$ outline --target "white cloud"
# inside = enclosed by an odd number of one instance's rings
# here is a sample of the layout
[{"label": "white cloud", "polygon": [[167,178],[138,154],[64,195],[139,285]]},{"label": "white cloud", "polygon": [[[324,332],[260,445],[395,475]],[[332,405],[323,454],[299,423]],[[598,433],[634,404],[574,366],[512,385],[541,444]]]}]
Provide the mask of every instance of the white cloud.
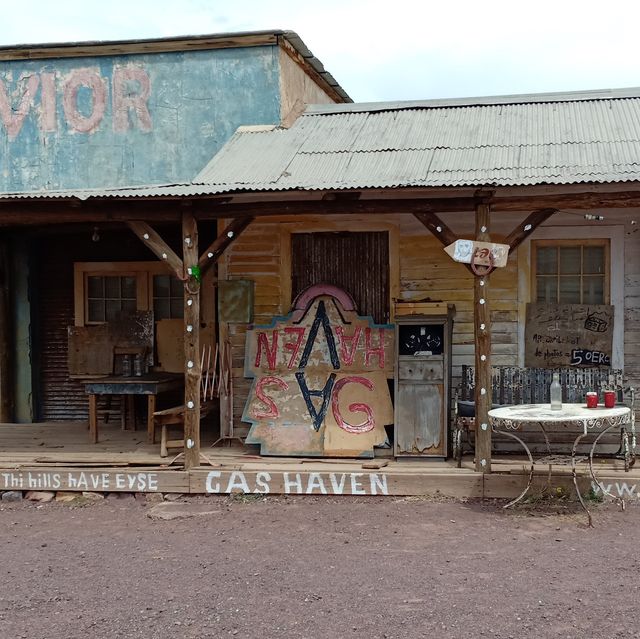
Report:
[{"label": "white cloud", "polygon": [[467,95],[580,89],[638,85],[636,30],[640,20],[640,5],[630,0],[611,0],[607,3],[590,0],[540,0],[533,2],[498,0],[394,0],[325,0],[313,3],[285,0],[111,0],[107,3],[90,0],[0,0],[0,9],[4,17],[0,24],[0,44],[107,39],[128,39],[249,30],[290,29],[296,31],[339,82],[356,100],[411,99]]}]

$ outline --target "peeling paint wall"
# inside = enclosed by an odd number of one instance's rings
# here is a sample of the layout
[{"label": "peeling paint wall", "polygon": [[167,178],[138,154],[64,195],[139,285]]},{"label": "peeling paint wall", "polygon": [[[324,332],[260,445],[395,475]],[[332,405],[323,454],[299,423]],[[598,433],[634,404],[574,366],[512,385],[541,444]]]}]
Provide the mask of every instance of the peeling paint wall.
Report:
[{"label": "peeling paint wall", "polygon": [[199,51],[40,60],[16,60],[0,62],[0,192],[172,183],[191,180],[240,125],[280,123],[280,56],[276,45]]},{"label": "peeling paint wall", "polygon": [[300,65],[296,63],[286,51],[281,49],[279,54],[280,59],[281,113],[281,119],[284,126],[290,126],[303,111],[308,104],[326,104],[335,102],[304,70]]}]

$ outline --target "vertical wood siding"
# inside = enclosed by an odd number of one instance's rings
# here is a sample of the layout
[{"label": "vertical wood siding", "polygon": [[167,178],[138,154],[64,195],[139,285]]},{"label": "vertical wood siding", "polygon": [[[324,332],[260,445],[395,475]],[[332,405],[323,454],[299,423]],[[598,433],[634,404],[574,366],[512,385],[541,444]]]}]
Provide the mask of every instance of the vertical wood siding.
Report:
[{"label": "vertical wood siding", "polygon": [[[281,294],[280,277],[280,231],[277,224],[259,221],[253,222],[231,246],[224,255],[222,269],[229,279],[249,279],[255,282],[254,324],[262,324],[270,322],[273,317],[282,313],[280,301]],[[228,335],[232,350],[233,384],[233,408],[235,435],[245,437],[248,432],[249,425],[241,422],[241,417],[251,384],[251,380],[244,377],[244,359],[245,339],[247,326],[243,324],[228,324]]]}]

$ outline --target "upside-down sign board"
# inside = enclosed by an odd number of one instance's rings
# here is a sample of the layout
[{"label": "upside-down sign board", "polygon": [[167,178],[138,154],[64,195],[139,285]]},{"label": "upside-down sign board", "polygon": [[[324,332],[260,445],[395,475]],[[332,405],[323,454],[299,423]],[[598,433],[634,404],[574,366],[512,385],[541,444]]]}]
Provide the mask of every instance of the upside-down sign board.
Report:
[{"label": "upside-down sign board", "polygon": [[358,316],[349,299],[341,290],[337,296],[323,295],[308,300],[307,304],[285,317],[275,318],[270,326],[256,326],[247,333],[245,375],[254,378],[242,419],[252,424],[246,443],[261,444],[261,454],[268,455],[357,457],[373,457],[373,446],[388,444],[384,426],[393,423],[393,409],[387,379],[393,376],[394,331],[391,325],[375,325],[370,318]]}]

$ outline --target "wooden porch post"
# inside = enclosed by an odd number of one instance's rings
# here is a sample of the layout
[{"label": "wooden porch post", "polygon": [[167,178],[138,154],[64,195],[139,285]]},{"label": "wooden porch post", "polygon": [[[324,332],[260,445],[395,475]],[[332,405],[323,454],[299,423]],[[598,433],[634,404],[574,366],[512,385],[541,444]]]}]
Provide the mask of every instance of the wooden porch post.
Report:
[{"label": "wooden porch post", "polygon": [[185,469],[189,469],[199,465],[200,459],[200,393],[201,373],[200,350],[200,273],[198,265],[199,256],[197,223],[190,211],[184,211],[182,217],[183,262],[186,279],[184,286],[184,350],[185,354],[184,439]]},{"label": "wooden porch post", "polygon": [[[475,466],[477,472],[491,473],[491,431],[488,415],[491,405],[491,322],[488,296],[489,292],[489,275],[474,275],[474,319],[475,365],[476,374],[475,385],[476,429]],[[476,204],[475,216],[476,220],[476,241],[491,242],[489,233],[490,211],[490,205],[485,203]]]}]

